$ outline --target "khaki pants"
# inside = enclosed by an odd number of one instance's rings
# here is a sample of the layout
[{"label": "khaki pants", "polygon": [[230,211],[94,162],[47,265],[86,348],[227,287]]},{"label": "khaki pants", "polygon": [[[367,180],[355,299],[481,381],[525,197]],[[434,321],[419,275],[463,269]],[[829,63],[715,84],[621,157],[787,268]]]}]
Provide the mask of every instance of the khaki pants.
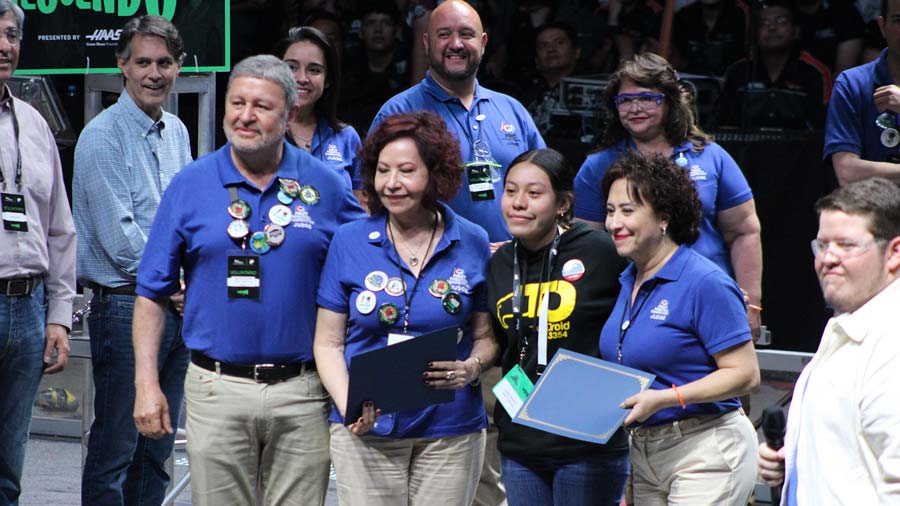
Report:
[{"label": "khaki pants", "polygon": [[[190,363],[185,383],[187,446],[191,476],[192,502],[193,506],[249,506],[257,503],[266,506],[295,506],[324,505],[329,476],[329,437],[327,417],[330,405],[328,396],[316,372],[306,372],[300,376],[275,384],[260,384],[252,380],[217,374]],[[262,494],[258,502],[256,496],[257,486]]]},{"label": "khaki pants", "polygon": [[339,504],[343,506],[393,506],[397,505],[422,506],[439,504],[443,506],[471,506],[474,497],[483,461],[485,434],[484,430],[464,435],[439,438],[387,438],[371,435],[355,436],[342,424],[331,424],[331,454],[335,469]]},{"label": "khaki pants", "polygon": [[739,409],[718,417],[707,418],[695,425],[693,420],[683,422],[683,427],[671,424],[645,429],[637,429],[632,433],[630,450],[632,463],[634,504],[642,506],[693,506],[704,505],[727,506],[746,506],[754,487],[757,472],[756,465],[757,436],[751,422]]}]

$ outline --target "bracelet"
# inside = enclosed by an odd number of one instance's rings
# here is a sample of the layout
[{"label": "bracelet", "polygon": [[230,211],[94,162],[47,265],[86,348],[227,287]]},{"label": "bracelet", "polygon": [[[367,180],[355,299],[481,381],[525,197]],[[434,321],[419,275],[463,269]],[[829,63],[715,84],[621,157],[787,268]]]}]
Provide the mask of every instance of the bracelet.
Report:
[{"label": "bracelet", "polygon": [[475,355],[471,355],[469,358],[475,360],[478,365],[479,370],[477,375],[476,375],[475,379],[470,382],[470,385],[475,386],[480,385],[480,377],[484,369],[483,362],[481,358]]},{"label": "bracelet", "polygon": [[751,309],[761,312],[763,311],[763,307],[758,305],[750,304],[748,302],[748,308]]},{"label": "bracelet", "polygon": [[675,384],[670,385],[675,393],[677,399],[682,408],[682,409],[686,409],[686,404]]}]

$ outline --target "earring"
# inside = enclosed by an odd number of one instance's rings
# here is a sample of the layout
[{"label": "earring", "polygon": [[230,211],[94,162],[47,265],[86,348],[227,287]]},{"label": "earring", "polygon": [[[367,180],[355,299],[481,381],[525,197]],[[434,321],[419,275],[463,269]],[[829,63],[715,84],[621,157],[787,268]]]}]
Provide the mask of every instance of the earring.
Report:
[{"label": "earring", "polygon": [[663,236],[665,236],[667,232],[667,226],[665,225],[661,225],[661,231]]}]

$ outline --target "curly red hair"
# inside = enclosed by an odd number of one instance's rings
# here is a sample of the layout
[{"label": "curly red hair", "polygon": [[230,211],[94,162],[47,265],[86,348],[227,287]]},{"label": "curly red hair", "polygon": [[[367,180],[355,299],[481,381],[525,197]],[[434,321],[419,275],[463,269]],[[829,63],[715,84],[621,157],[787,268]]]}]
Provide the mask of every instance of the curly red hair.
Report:
[{"label": "curly red hair", "polygon": [[448,131],[445,122],[436,114],[424,111],[389,116],[367,137],[360,151],[361,174],[363,179],[363,187],[368,197],[368,210],[374,215],[385,210],[375,190],[374,181],[379,155],[386,145],[401,138],[408,138],[414,141],[429,174],[428,185],[423,196],[422,205],[428,209],[434,209],[438,200],[447,201],[457,193],[461,185],[463,168],[459,144],[455,136]]}]

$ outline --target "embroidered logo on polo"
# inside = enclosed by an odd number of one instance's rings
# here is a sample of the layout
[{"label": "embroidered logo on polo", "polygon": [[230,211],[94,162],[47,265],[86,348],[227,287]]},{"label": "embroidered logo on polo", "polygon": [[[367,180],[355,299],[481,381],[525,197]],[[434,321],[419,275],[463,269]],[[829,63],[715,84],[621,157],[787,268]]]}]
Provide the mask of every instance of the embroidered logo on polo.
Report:
[{"label": "embroidered logo on polo", "polygon": [[342,154],[335,144],[328,144],[324,157],[325,156],[326,160],[330,161],[339,162],[344,162]]},{"label": "embroidered logo on polo", "polygon": [[452,276],[447,280],[454,292],[469,293],[470,289],[465,271],[459,266],[454,267]]},{"label": "embroidered logo on polo", "polygon": [[[567,319],[571,316],[577,301],[577,291],[573,284],[565,280],[559,280],[548,283],[544,283],[539,287],[539,283],[529,283],[523,286],[523,311],[522,316],[525,318],[536,319],[539,311],[539,288],[549,293],[548,324],[548,340],[567,338],[572,323]],[[512,293],[508,293],[497,301],[496,310],[501,326],[507,330],[514,320],[512,309]]]},{"label": "embroidered logo on polo", "polygon": [[667,299],[661,299],[657,306],[650,310],[650,318],[654,320],[665,321],[669,314],[669,310],[668,306],[669,304]]},{"label": "embroidered logo on polo", "polygon": [[311,229],[315,223],[314,221],[306,209],[302,204],[295,204],[294,211],[291,221],[293,227],[300,228]]},{"label": "embroidered logo on polo", "polygon": [[505,144],[511,146],[519,146],[520,142],[515,125],[508,123],[505,121],[501,121],[499,129],[502,135],[502,139]]},{"label": "embroidered logo on polo", "polygon": [[692,180],[699,181],[703,181],[707,180],[707,174],[699,165],[693,164],[695,165],[691,165],[690,170],[689,176]]},{"label": "embroidered logo on polo", "polygon": [[511,124],[504,121],[501,121],[500,130],[501,132],[509,134],[514,134],[516,130],[514,125]]}]

